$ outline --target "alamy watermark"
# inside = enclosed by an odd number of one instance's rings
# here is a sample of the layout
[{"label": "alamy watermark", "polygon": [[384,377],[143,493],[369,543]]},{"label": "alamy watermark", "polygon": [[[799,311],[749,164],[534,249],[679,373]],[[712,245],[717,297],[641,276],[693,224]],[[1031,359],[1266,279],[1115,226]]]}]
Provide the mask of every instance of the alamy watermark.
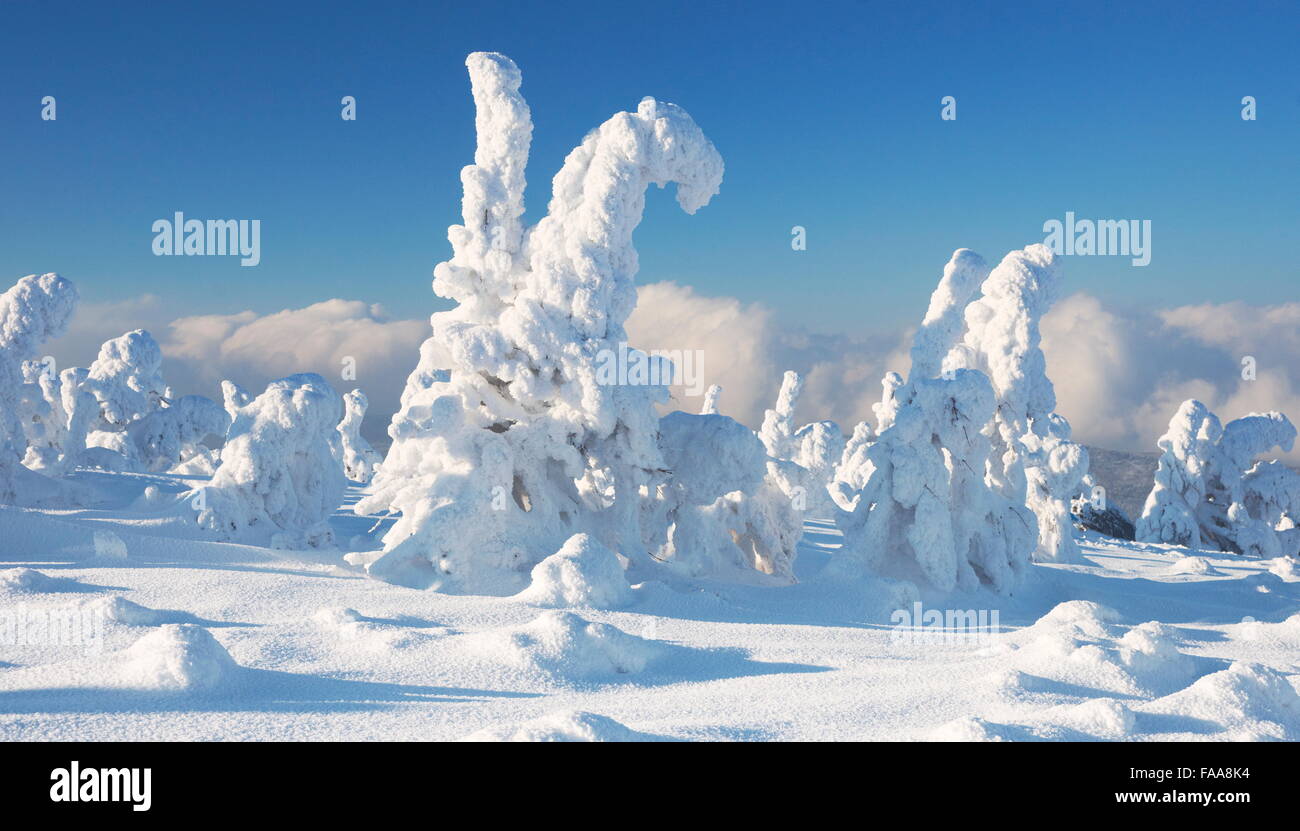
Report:
[{"label": "alamy watermark", "polygon": [[171,220],[157,219],[151,226],[155,236],[151,247],[155,256],[241,256],[240,265],[248,268],[260,264],[260,220],[211,220],[185,219],[183,212],[177,211]]},{"label": "alamy watermark", "polygon": [[646,351],[630,348],[626,342],[621,342],[616,349],[603,349],[598,351],[595,358],[595,373],[597,383],[604,386],[666,386],[681,384],[687,396],[698,396],[704,394],[703,367],[703,350],[652,350]]},{"label": "alamy watermark", "polygon": [[50,608],[36,608],[21,603],[0,609],[0,645],[10,648],[35,647],[78,647],[88,654],[101,654],[103,647],[105,614],[103,610],[84,606],[66,606]]},{"label": "alamy watermark", "polygon": [[1041,228],[1047,235],[1043,243],[1059,255],[1129,256],[1134,267],[1141,267],[1148,265],[1151,259],[1152,220],[1104,220],[1076,219],[1073,211],[1067,211],[1064,222],[1057,219],[1048,219]]},{"label": "alamy watermark", "polygon": [[910,608],[899,608],[891,614],[891,621],[894,625],[890,635],[892,643],[916,645],[968,645],[987,646],[993,642],[993,637],[1001,632],[999,609],[971,609],[924,609],[921,602],[915,601]]}]

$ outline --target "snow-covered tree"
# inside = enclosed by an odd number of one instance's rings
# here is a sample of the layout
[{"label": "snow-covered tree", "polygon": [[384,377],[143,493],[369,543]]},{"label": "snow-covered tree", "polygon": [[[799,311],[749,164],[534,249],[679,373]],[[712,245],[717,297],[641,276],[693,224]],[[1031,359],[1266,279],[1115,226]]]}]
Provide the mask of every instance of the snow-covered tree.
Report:
[{"label": "snow-covered tree", "polygon": [[1167,432],[1156,442],[1162,453],[1155,475],[1154,487],[1146,499],[1143,511],[1136,524],[1137,540],[1197,548],[1202,546],[1198,515],[1199,506],[1206,501],[1206,483],[1222,432],[1220,420],[1199,400],[1186,400],[1171,419]]},{"label": "snow-covered tree", "polygon": [[1010,591],[1026,567],[1037,536],[1031,511],[1006,497],[987,480],[985,470],[991,444],[983,431],[994,417],[996,401],[991,383],[981,371],[939,368],[960,335],[959,317],[970,298],[982,263],[971,251],[959,250],[950,260],[913,343],[912,370],[909,380],[886,384],[885,405],[879,409],[884,426],[876,440],[865,448],[872,469],[852,513],[839,519],[845,539],[841,561],[862,563],[875,573],[922,582],[941,590],[972,589],[983,583],[998,591]]},{"label": "snow-covered tree", "polygon": [[250,403],[253,397],[241,386],[229,380],[222,380],[221,385],[223,397],[223,406],[232,424],[240,409]]},{"label": "snow-covered tree", "polygon": [[[1071,441],[1068,421],[1054,413],[1056,398],[1041,348],[1040,323],[1061,291],[1061,276],[1057,257],[1047,246],[1036,244],[1008,254],[980,283],[980,296],[964,307],[964,335],[940,365],[946,373],[958,368],[978,369],[990,379],[997,400],[992,425],[992,459],[987,472],[992,484],[1012,503],[1029,505],[1038,519],[1037,559],[1056,562],[1076,561],[1080,555],[1072,533],[1069,504],[1089,466],[1085,448]],[[968,251],[962,279],[952,281],[965,292],[984,266]],[[935,328],[937,341],[961,329],[950,315]]]},{"label": "snow-covered tree", "polygon": [[169,391],[161,376],[162,352],[152,335],[144,330],[134,330],[104,343],[72,396],[72,408],[69,414],[69,433],[67,441],[70,448],[98,448],[121,457],[117,463],[103,458],[102,452],[82,453],[86,460],[101,465],[108,464],[119,469],[143,469],[128,431],[133,424],[165,406],[169,398]]},{"label": "snow-covered tree", "polygon": [[57,475],[63,471],[65,459],[68,417],[64,410],[61,380],[52,363],[41,361],[23,361],[22,370],[24,385],[20,395],[20,417],[26,435],[27,449],[22,463],[29,468]]},{"label": "snow-covered tree", "polygon": [[845,440],[839,426],[831,421],[814,422],[795,429],[794,413],[803,384],[803,378],[793,370],[784,373],[775,409],[767,409],[758,435],[769,455],[774,459],[792,463],[781,466],[775,477],[775,483],[803,509],[821,517],[832,517],[839,509],[829,493],[835,478],[835,470],[844,452]]},{"label": "snow-covered tree", "polygon": [[795,452],[794,431],[795,433],[794,412],[798,398],[802,390],[803,379],[796,371],[785,371],[775,408],[766,410],[758,435],[770,457],[781,459],[791,459]]},{"label": "snow-covered tree", "polygon": [[327,546],[334,540],[327,519],[341,503],[347,482],[330,446],[343,413],[343,401],[323,377],[306,372],[272,382],[263,393],[237,411],[221,456],[221,464],[209,484],[193,497],[201,502],[198,524],[228,540],[290,548]]},{"label": "snow-covered tree", "polygon": [[793,463],[769,458],[761,441],[749,428],[723,415],[674,412],[660,421],[660,444],[671,478],[659,487],[652,509],[660,514],[646,526],[667,528],[667,539],[655,558],[681,568],[688,574],[742,579],[755,571],[792,583],[797,543],[802,535],[802,514],[777,484],[781,477],[778,468],[794,468]]},{"label": "snow-covered tree", "polygon": [[[513,590],[532,566],[581,531],[637,563],[649,560],[641,525],[643,489],[653,491],[664,477],[655,405],[667,400],[665,368],[627,345],[624,324],[635,303],[637,260],[631,234],[641,220],[648,185],[677,183],[677,202],[692,214],[717,192],[723,173],[722,158],[684,110],[646,97],[634,112],[617,114],[587,136],[555,175],[548,215],[532,228],[523,227],[525,170],[533,125],[515,64],[501,54],[473,53],[467,61],[476,108],[477,147],[473,164],[463,169],[463,224],[448,229],[454,255],[435,269],[434,291],[459,305],[431,317],[436,345],[426,344],[389,430],[394,443],[357,510],[402,512],[384,539],[385,552],[367,565],[372,575],[412,585]],[[599,371],[614,354],[648,372],[646,383],[620,383]],[[432,364],[440,352],[450,366]]]},{"label": "snow-covered tree", "polygon": [[224,439],[231,424],[231,418],[222,406],[204,396],[191,395],[181,397],[131,423],[127,430],[135,457],[145,470],[152,472],[168,472],[183,464],[193,472],[211,474],[217,465],[218,454],[212,449]]},{"label": "snow-covered tree", "polygon": [[[53,273],[24,277],[0,296],[0,503],[15,503],[22,497],[42,497],[48,489],[45,480],[22,465],[28,449],[28,435],[24,428],[23,413],[45,398],[41,389],[28,383],[24,375],[24,363],[36,357],[41,344],[65,332],[78,299],[78,293],[71,282]],[[25,482],[20,496],[19,481]]]},{"label": "snow-covered tree", "polygon": [[354,389],[343,396],[344,415],[337,427],[338,438],[336,446],[336,451],[348,479],[363,484],[368,483],[382,458],[360,434],[361,425],[368,407],[368,399],[360,389]]},{"label": "snow-covered tree", "polygon": [[1171,420],[1167,432],[1157,442],[1162,452],[1154,483],[1136,527],[1137,540],[1198,548],[1209,548],[1266,557],[1297,553],[1297,534],[1292,533],[1298,519],[1296,495],[1300,493],[1300,475],[1278,464],[1263,462],[1254,465],[1254,458],[1275,448],[1290,452],[1297,434],[1294,425],[1281,413],[1250,414],[1224,425],[1203,403],[1193,399],[1184,402]]},{"label": "snow-covered tree", "polygon": [[700,414],[719,414],[719,401],[722,390],[721,385],[713,384],[706,391]]},{"label": "snow-covered tree", "polygon": [[831,518],[840,510],[833,500],[829,489],[835,481],[837,465],[842,458],[847,442],[836,422],[827,420],[810,423],[799,428],[793,436],[794,454],[792,461],[806,472],[807,511],[818,517]]},{"label": "snow-covered tree", "polygon": [[873,468],[868,455],[869,447],[876,441],[876,432],[868,421],[862,421],[857,424],[845,445],[839,461],[835,468],[834,479],[830,486],[830,494],[839,508],[846,511],[852,511],[856,505],[857,495],[865,485]]}]

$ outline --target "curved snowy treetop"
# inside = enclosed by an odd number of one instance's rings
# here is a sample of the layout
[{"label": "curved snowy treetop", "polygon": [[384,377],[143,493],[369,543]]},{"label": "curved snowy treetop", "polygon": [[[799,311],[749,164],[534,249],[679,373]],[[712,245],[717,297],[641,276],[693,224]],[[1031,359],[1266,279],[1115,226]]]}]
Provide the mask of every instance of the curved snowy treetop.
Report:
[{"label": "curved snowy treetop", "polygon": [[966,331],[963,345],[957,348],[958,354],[965,353],[966,359],[953,368],[978,368],[988,376],[999,399],[1014,401],[1017,411],[1042,422],[1054,411],[1056,403],[1054,388],[1047,376],[1045,359],[1041,350],[1039,323],[1061,293],[1062,276],[1057,255],[1045,245],[1035,243],[1022,250],[1009,252],[983,282],[980,297],[965,308]]},{"label": "curved snowy treetop", "polygon": [[64,334],[78,301],[78,293],[73,283],[52,272],[38,276],[32,275],[23,278],[0,296],[0,346],[14,359],[19,361],[32,356],[41,343]]},{"label": "curved snowy treetop", "polygon": [[[647,186],[676,183],[678,203],[692,213],[718,192],[724,169],[720,155],[684,109],[645,98],[635,113],[618,113],[592,132],[570,154],[554,179],[548,215],[532,228],[523,228],[525,171],[532,130],[530,111],[519,91],[520,71],[505,55],[475,52],[467,59],[475,102],[478,140],[474,164],[462,170],[464,224],[448,228],[454,256],[435,268],[434,291],[460,303],[455,309],[431,316],[435,336],[449,354],[452,371],[493,398],[487,384],[508,392],[509,403],[531,412],[554,407],[554,414],[599,431],[613,430],[621,394],[596,382],[590,370],[599,351],[616,347],[625,337],[623,326],[635,305],[637,258],[631,237],[642,217]],[[517,422],[520,414],[503,413]]]}]

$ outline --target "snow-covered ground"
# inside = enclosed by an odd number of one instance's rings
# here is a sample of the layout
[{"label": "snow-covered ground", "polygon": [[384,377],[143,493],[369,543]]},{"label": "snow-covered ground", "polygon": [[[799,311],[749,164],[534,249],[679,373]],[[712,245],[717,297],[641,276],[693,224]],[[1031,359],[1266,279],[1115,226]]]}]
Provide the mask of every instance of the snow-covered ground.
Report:
[{"label": "snow-covered ground", "polygon": [[[763,588],[694,581],[690,585],[640,584],[617,612],[534,605],[582,595],[581,586],[529,592],[531,599],[457,595],[405,588],[369,578],[343,560],[343,550],[287,551],[212,541],[173,497],[195,483],[177,476],[78,472],[73,477],[113,496],[105,508],[70,510],[0,509],[0,706],[0,740],[290,739],[397,740],[450,739],[954,739],[1300,739],[1300,576],[1293,562],[1214,555],[1090,536],[1081,539],[1086,565],[1038,565],[1009,597],[983,592],[919,598],[922,610],[996,611],[999,633],[899,629],[893,611],[918,609],[906,586],[880,579],[830,577],[826,569],[840,541],[829,522],[809,520],[796,564],[797,585]],[[330,523],[343,549],[375,550],[388,522],[351,514],[352,492]],[[59,621],[78,643],[63,643],[43,622]],[[546,573],[556,581],[573,574],[556,566]]]}]

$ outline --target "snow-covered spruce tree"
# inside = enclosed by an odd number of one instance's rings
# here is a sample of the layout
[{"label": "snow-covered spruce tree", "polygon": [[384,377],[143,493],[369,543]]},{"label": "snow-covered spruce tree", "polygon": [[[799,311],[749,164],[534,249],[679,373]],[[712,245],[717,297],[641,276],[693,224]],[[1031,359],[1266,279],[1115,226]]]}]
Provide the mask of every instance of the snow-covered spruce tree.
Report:
[{"label": "snow-covered spruce tree", "polygon": [[1300,558],[1300,474],[1279,460],[1257,462],[1242,478],[1243,506],[1248,515],[1272,531],[1277,544],[1276,550],[1265,541],[1256,544],[1262,556],[1286,555]]},{"label": "snow-covered spruce tree", "polygon": [[671,478],[658,486],[655,500],[646,502],[646,509],[656,514],[644,523],[647,528],[666,528],[666,541],[655,557],[693,576],[710,576],[726,579],[755,579],[758,572],[784,582],[794,582],[793,567],[797,544],[802,535],[802,513],[777,483],[803,474],[792,462],[769,458],[758,436],[744,425],[724,415],[673,412],[660,421],[660,444]]},{"label": "snow-covered spruce tree", "polygon": [[1206,480],[1223,429],[1218,419],[1202,402],[1193,399],[1183,402],[1171,420],[1166,433],[1156,442],[1162,453],[1155,475],[1154,485],[1145,502],[1142,514],[1136,524],[1136,539],[1145,542],[1155,542],[1200,549],[1201,537],[1197,514],[1199,507],[1206,499]]},{"label": "snow-covered spruce tree", "polygon": [[797,430],[792,438],[794,446],[794,455],[791,461],[807,472],[805,477],[808,496],[806,510],[814,516],[831,519],[840,510],[831,497],[830,489],[835,481],[836,469],[846,447],[846,440],[836,422],[827,420],[806,424]]},{"label": "snow-covered spruce tree", "polygon": [[844,452],[845,440],[837,424],[831,421],[814,422],[795,429],[793,416],[803,384],[803,378],[793,370],[784,373],[775,409],[767,409],[758,436],[772,459],[793,463],[774,468],[773,481],[804,510],[822,517],[832,517],[839,510],[829,493],[835,477],[835,469]]},{"label": "snow-covered spruce tree", "polygon": [[[69,416],[69,448],[86,448],[79,461],[117,469],[138,470],[144,468],[128,432],[132,424],[163,407],[169,399],[169,392],[161,376],[162,351],[150,333],[141,328],[105,342],[77,388]],[[106,453],[118,457],[105,458]]]},{"label": "snow-covered spruce tree", "polygon": [[1067,562],[1080,558],[1071,523],[1070,502],[1089,466],[1085,448],[1071,441],[1068,421],[1054,413],[1056,398],[1040,345],[1040,322],[1060,294],[1061,278],[1057,257],[1047,246],[1036,244],[1008,254],[980,285],[981,296],[964,307],[964,337],[942,362],[944,372],[959,368],[978,369],[990,379],[997,400],[992,426],[992,459],[987,471],[990,481],[1011,503],[1028,505],[1038,519],[1038,544],[1034,556],[1042,561]]},{"label": "snow-covered spruce tree", "polygon": [[342,399],[321,376],[305,372],[272,382],[263,393],[238,410],[221,455],[221,464],[208,486],[199,489],[202,507],[197,522],[227,540],[285,548],[323,547],[334,541],[327,519],[341,503],[346,485],[344,474],[330,447],[343,414]]},{"label": "snow-covered spruce tree", "polygon": [[370,481],[378,464],[383,459],[360,434],[361,425],[368,407],[368,399],[361,390],[355,389],[343,396],[344,415],[337,427],[338,438],[336,445],[336,452],[343,467],[346,477],[353,482],[364,484]]},{"label": "snow-covered spruce tree", "polygon": [[1195,399],[1184,402],[1171,420],[1167,432],[1157,441],[1162,453],[1155,477],[1155,483],[1136,526],[1137,540],[1271,557],[1281,553],[1292,554],[1297,535],[1290,532],[1300,515],[1294,513],[1293,494],[1300,489],[1300,475],[1266,463],[1252,464],[1256,457],[1276,447],[1288,452],[1293,448],[1297,430],[1282,413],[1251,414],[1222,426],[1216,415]]},{"label": "snow-covered spruce tree", "polygon": [[886,385],[889,423],[866,449],[872,470],[852,513],[839,519],[845,537],[841,567],[860,562],[877,574],[927,583],[940,590],[971,589],[983,584],[1001,592],[1010,591],[1026,568],[1037,536],[1031,511],[1007,499],[986,480],[985,471],[990,445],[982,430],[994,416],[995,398],[989,379],[980,371],[965,369],[942,371],[938,368],[962,331],[956,322],[978,283],[982,261],[970,251],[958,250],[947,265],[913,345],[911,377],[905,382]]},{"label": "snow-covered spruce tree", "polygon": [[27,447],[22,463],[28,468],[56,475],[63,473],[68,419],[64,410],[60,376],[48,362],[34,361],[23,361],[21,369],[24,385],[20,395],[20,418],[26,435]]},{"label": "snow-covered spruce tree", "polygon": [[720,385],[715,384],[708,387],[706,391],[700,414],[719,414],[719,401],[722,390]]},{"label": "snow-covered spruce tree", "polygon": [[427,343],[389,430],[394,443],[357,510],[361,512],[396,510],[402,514],[385,537],[383,554],[367,564],[371,574],[402,584],[493,591],[516,591],[530,567],[581,531],[635,562],[648,560],[648,544],[641,528],[642,489],[652,492],[665,475],[654,406],[668,399],[666,385],[609,383],[597,374],[605,356],[622,352],[630,363],[649,359],[626,346],[625,322],[635,303],[637,260],[631,234],[641,219],[648,185],[676,182],[678,204],[692,214],[717,192],[723,173],[722,158],[684,110],[646,97],[634,113],[618,113],[583,139],[555,177],[548,215],[532,228],[523,227],[525,175],[532,125],[515,64],[501,54],[473,53],[467,60],[477,114],[475,163],[462,171],[464,222],[448,229],[454,255],[435,269],[434,292],[459,304],[430,318],[437,344],[449,357],[449,373],[431,362],[437,349]]},{"label": "snow-covered spruce tree", "polygon": [[253,397],[241,386],[229,380],[222,380],[221,385],[223,400],[223,407],[232,423],[238,414],[238,411],[252,401]]},{"label": "snow-covered spruce tree", "polygon": [[216,468],[218,455],[212,448],[220,444],[233,421],[224,408],[211,399],[196,395],[188,395],[177,399],[131,423],[127,429],[134,456],[145,470],[152,472],[169,472],[181,465],[194,473],[211,474]]},{"label": "snow-covered spruce tree", "polygon": [[775,408],[766,410],[758,435],[770,457],[781,459],[791,459],[795,452],[794,431],[794,410],[803,385],[802,377],[795,371],[785,371]]},{"label": "snow-covered spruce tree", "polygon": [[78,293],[71,282],[53,273],[24,277],[0,296],[0,503],[12,504],[46,498],[55,486],[43,477],[27,469],[22,462],[27,453],[28,441],[22,420],[26,401],[29,406],[44,398],[40,389],[27,383],[24,376],[24,362],[35,358],[42,343],[63,334],[78,301]]},{"label": "snow-covered spruce tree", "polygon": [[830,485],[830,493],[838,508],[847,511],[852,511],[856,504],[858,494],[865,485],[873,468],[868,455],[869,447],[876,441],[876,432],[868,421],[862,421],[857,424],[845,445],[839,461],[835,468],[834,479]]}]

